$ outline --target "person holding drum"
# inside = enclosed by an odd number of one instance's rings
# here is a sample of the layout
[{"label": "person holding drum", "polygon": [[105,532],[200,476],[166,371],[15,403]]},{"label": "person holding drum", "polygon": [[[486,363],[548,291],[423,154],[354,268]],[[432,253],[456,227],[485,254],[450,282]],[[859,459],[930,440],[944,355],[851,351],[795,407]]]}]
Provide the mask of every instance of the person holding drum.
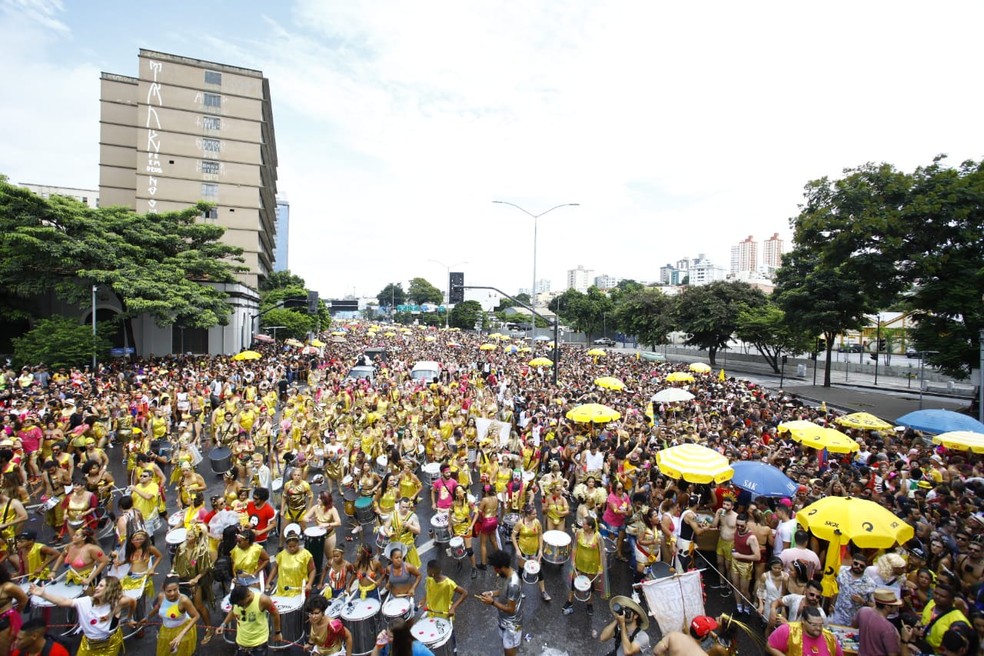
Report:
[{"label": "person holding drum", "polygon": [[125,595],[118,579],[107,575],[95,588],[91,596],[83,595],[74,599],[70,599],[47,592],[45,588],[31,584],[29,593],[62,608],[74,608],[77,614],[79,628],[83,634],[80,645],[75,652],[75,656],[118,656],[123,645],[123,636],[119,625],[122,618],[126,616],[133,618],[137,608],[137,601]]},{"label": "person holding drum", "polygon": [[458,482],[451,477],[451,467],[446,462],[440,466],[440,477],[433,483],[431,491],[431,504],[435,512],[445,514],[449,513],[453,502],[455,489],[458,487]]},{"label": "person holding drum", "polygon": [[591,601],[591,584],[602,572],[604,551],[603,540],[597,529],[597,524],[595,520],[587,517],[583,527],[576,532],[573,547],[572,559],[574,566],[572,573],[572,579],[567,601],[563,608],[563,614],[568,615],[573,614],[573,603],[575,595],[575,585],[580,575],[588,580],[589,585],[586,591],[580,591],[586,593],[586,611],[589,616],[593,615],[593,605]]},{"label": "person holding drum", "polygon": [[195,471],[191,461],[183,461],[180,465],[178,481],[178,502],[179,508],[184,509],[191,505],[193,496],[197,493],[204,494],[207,488],[205,480],[203,476]]},{"label": "person holding drum", "polygon": [[386,550],[386,557],[392,562],[385,571],[386,590],[394,597],[408,597],[413,600],[422,577],[418,568],[405,562],[402,543],[394,542],[389,545]]},{"label": "person holding drum", "polygon": [[380,519],[381,525],[386,523],[386,522],[395,510],[397,503],[400,497],[399,492],[399,479],[397,474],[393,473],[389,473],[384,477],[381,485],[377,490],[374,502],[374,509]]},{"label": "person holding drum", "polygon": [[475,523],[475,530],[479,536],[481,561],[476,568],[480,570],[486,570],[487,548],[488,543],[491,542],[493,548],[498,548],[497,528],[498,524],[499,502],[493,485],[487,483],[483,487],[483,498],[479,501]]},{"label": "person holding drum", "polygon": [[85,484],[86,490],[96,495],[99,503],[105,506],[109,506],[111,501],[115,484],[115,480],[111,473],[106,470],[100,463],[94,460],[90,460],[85,462],[82,468],[85,478]]},{"label": "person holding drum", "polygon": [[471,578],[477,578],[477,573],[472,538],[476,523],[477,515],[474,504],[468,500],[468,495],[464,486],[459,485],[455,490],[455,498],[449,515],[452,537],[462,539],[472,567]]},{"label": "person holding drum", "polygon": [[190,598],[180,592],[179,578],[175,576],[168,576],[164,582],[162,591],[157,597],[152,608],[148,612],[147,616],[140,623],[145,626],[151,617],[158,615],[161,622],[158,632],[156,656],[193,656],[197,645],[197,624],[200,614]]},{"label": "person holding drum", "polygon": [[130,488],[134,506],[144,519],[148,529],[148,533],[154,533],[159,524],[160,488],[159,483],[154,480],[152,470],[148,468],[140,468],[139,473],[138,483]]},{"label": "person holding drum", "polygon": [[402,470],[399,476],[399,494],[401,498],[417,499],[423,487],[421,481],[413,471],[414,462],[405,458],[402,462]]},{"label": "person holding drum", "polygon": [[292,597],[300,594],[309,595],[313,587],[316,571],[315,565],[312,555],[300,545],[300,533],[291,530],[286,537],[286,549],[280,551],[275,557],[269,576],[270,588],[275,596]]},{"label": "person holding drum", "polygon": [[307,602],[305,608],[309,622],[308,641],[304,648],[306,652],[322,654],[335,654],[343,650],[346,655],[352,653],[353,645],[353,638],[351,633],[338,618],[329,618],[325,612],[328,607],[328,600],[322,596],[313,596]]},{"label": "person holding drum", "polygon": [[[66,496],[62,503],[65,515],[65,523],[62,528],[63,535],[76,530],[83,526],[92,527],[96,524],[94,514],[98,505],[98,498],[86,489],[84,475],[79,474],[73,478],[72,492]],[[28,518],[24,512],[24,519]]]},{"label": "person holding drum", "polygon": [[411,634],[412,622],[407,622],[401,618],[394,621],[389,628],[381,632],[377,637],[376,643],[369,656],[434,656],[434,652]]},{"label": "person holding drum", "polygon": [[321,528],[326,531],[323,547],[325,558],[329,559],[336,546],[337,540],[336,530],[342,525],[338,510],[334,507],[333,498],[330,491],[325,490],[318,496],[318,503],[314,504],[302,517],[302,522]]},{"label": "person holding drum", "polygon": [[499,631],[505,656],[516,656],[522,641],[521,612],[522,592],[520,578],[511,565],[512,559],[508,553],[498,549],[489,556],[489,564],[500,578],[504,579],[501,588],[497,591],[487,591],[482,593],[479,598],[486,605],[494,606],[497,610]]},{"label": "person holding drum", "polygon": [[[446,619],[453,618],[457,609],[467,597],[467,591],[451,579],[443,574],[440,564],[437,560],[432,559],[427,562],[427,577],[425,583],[425,590],[424,605],[428,614]],[[456,601],[455,594],[459,595]]]},{"label": "person holding drum", "polygon": [[[530,504],[523,509],[521,520],[515,526],[511,535],[511,540],[517,555],[519,568],[524,568],[527,561],[534,561],[539,565],[543,552],[543,531],[534,506]],[[551,597],[546,591],[542,570],[537,567],[536,577],[543,601],[550,601]]]},{"label": "person holding drum", "polygon": [[222,623],[215,631],[220,636],[235,617],[236,623],[237,656],[266,656],[270,639],[270,624],[273,623],[273,642],[282,642],[281,617],[272,599],[243,585],[236,585],[229,595],[230,609]]},{"label": "person holding drum", "polygon": [[71,477],[68,471],[61,468],[52,460],[46,460],[43,465],[42,483],[43,485],[41,498],[45,512],[44,523],[55,530],[55,544],[61,541],[63,535],[64,515],[64,508],[62,504],[65,486],[71,486]]},{"label": "person holding drum", "polygon": [[570,513],[570,507],[567,499],[563,496],[564,484],[563,480],[552,480],[547,489],[549,493],[543,501],[543,507],[546,526],[546,530],[554,530],[565,531],[566,518]]},{"label": "person holding drum", "polygon": [[340,495],[342,491],[341,481],[345,474],[344,461],[345,447],[338,442],[338,437],[336,433],[330,429],[325,431],[324,435],[328,439],[328,443],[324,446],[325,458],[325,472],[327,492],[332,492],[334,487]]},{"label": "person holding drum", "polygon": [[[295,523],[300,524],[305,520],[310,505],[313,499],[313,493],[309,483],[303,479],[301,468],[293,468],[291,472],[291,478],[284,484],[280,509],[282,520],[285,524]],[[283,539],[280,546],[283,547]]]},{"label": "person holding drum", "polygon": [[344,550],[340,547],[335,547],[327,564],[318,585],[323,587],[322,596],[328,599],[333,599],[345,593],[348,589],[351,582],[355,577],[355,570],[352,564],[344,559]]},{"label": "person holding drum", "polygon": [[420,567],[421,562],[416,549],[415,541],[421,530],[417,515],[413,512],[410,498],[402,497],[387,526],[392,542],[402,543],[407,549],[406,560],[415,567]]},{"label": "person holding drum", "polygon": [[20,532],[16,537],[16,549],[18,554],[19,572],[26,580],[40,580],[47,579],[50,572],[48,567],[59,558],[59,551],[47,545],[37,542],[37,533],[32,530]]},{"label": "person holding drum", "polygon": [[115,562],[117,568],[128,564],[129,574],[119,580],[124,590],[134,590],[143,589],[146,596],[150,597],[154,596],[154,589],[153,578],[156,567],[162,560],[162,554],[150,542],[147,532],[138,530],[134,534],[129,536],[122,554],[118,553]]},{"label": "person holding drum", "polygon": [[[70,568],[66,576],[66,582],[87,587],[91,585],[100,574],[109,564],[109,558],[95,540],[93,531],[87,527],[82,527],[73,533],[71,541],[56,561],[49,576],[50,581],[54,579],[58,569],[64,564]],[[120,585],[118,579],[115,584]]]},{"label": "person holding drum", "polygon": [[358,556],[353,566],[355,573],[355,579],[358,583],[359,597],[363,599],[370,597],[379,601],[380,597],[378,586],[382,583],[385,573],[381,564],[373,555],[372,549],[367,545],[363,544],[359,549]]},{"label": "person holding drum", "polygon": [[255,542],[255,533],[249,529],[243,529],[238,532],[235,546],[230,553],[233,574],[236,579],[255,580],[259,577],[259,573],[265,569],[270,559],[263,546]]},{"label": "person holding drum", "polygon": [[212,589],[212,568],[216,558],[202,524],[195,524],[188,528],[185,540],[179,547],[172,558],[172,573],[178,577],[183,594],[187,595],[193,602],[202,620],[208,628],[202,644],[207,644],[213,631],[211,627],[210,608],[214,600]]}]

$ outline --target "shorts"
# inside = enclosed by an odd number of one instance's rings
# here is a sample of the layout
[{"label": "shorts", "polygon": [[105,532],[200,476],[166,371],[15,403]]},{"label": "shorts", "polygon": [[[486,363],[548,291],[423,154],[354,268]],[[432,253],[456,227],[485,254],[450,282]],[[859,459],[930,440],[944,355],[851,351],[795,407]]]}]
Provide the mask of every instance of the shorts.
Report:
[{"label": "shorts", "polygon": [[720,540],[719,538],[715,551],[717,555],[722,557],[725,562],[732,562],[732,552],[734,548],[734,540]]},{"label": "shorts", "polygon": [[752,575],[753,563],[749,561],[744,561],[736,559],[732,561],[732,567],[740,579],[750,579]]},{"label": "shorts", "polygon": [[522,631],[521,627],[513,629],[510,629],[499,627],[499,631],[504,649],[512,649],[517,648],[521,645],[522,639]]}]

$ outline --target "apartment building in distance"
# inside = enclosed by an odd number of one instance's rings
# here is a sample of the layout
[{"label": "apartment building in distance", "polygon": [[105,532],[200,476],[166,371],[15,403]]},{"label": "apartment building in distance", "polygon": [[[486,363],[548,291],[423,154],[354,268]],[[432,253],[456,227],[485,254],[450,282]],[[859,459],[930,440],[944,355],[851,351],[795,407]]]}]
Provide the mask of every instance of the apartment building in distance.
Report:
[{"label": "apartment building in distance", "polygon": [[181,210],[202,200],[215,204],[215,208],[201,220],[214,221],[226,228],[224,242],[242,248],[248,271],[240,276],[241,282],[255,291],[261,279],[274,270],[276,233],[277,153],[269,82],[259,71],[143,49],[138,52],[138,73],[135,77],[105,72],[101,75],[100,110],[100,205],[125,206],[141,214]]},{"label": "apartment building in distance", "polygon": [[53,196],[61,196],[73,198],[81,202],[91,208],[97,208],[100,206],[99,201],[99,190],[55,186],[46,184],[28,183],[19,183],[19,186],[29,190],[45,199],[48,199]]}]

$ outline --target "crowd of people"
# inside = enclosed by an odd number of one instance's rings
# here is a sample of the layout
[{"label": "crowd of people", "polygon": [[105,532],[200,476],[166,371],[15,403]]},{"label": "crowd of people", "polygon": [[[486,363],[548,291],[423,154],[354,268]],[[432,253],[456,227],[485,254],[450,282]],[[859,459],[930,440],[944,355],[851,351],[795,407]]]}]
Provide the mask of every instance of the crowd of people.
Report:
[{"label": "crowd of people", "polygon": [[[457,612],[482,613],[481,605],[494,606],[504,654],[517,654],[523,638],[523,573],[529,574],[545,604],[551,602],[540,561],[570,561],[568,594],[556,614],[595,613],[594,599],[620,592],[617,612],[599,635],[601,653],[695,654],[734,649],[733,618],[761,628],[772,654],[840,654],[842,649],[830,627],[855,627],[861,656],[904,654],[981,655],[984,559],[981,459],[973,454],[936,448],[915,431],[847,431],[862,445],[858,454],[831,454],[804,447],[776,428],[786,420],[832,424],[835,414],[736,378],[702,374],[680,384],[665,380],[679,365],[651,362],[614,349],[593,357],[581,346],[561,344],[557,384],[549,366],[530,366],[534,356],[554,357],[552,345],[444,330],[364,324],[351,323],[320,346],[257,345],[257,357],[185,357],[107,363],[97,370],[28,368],[0,374],[3,434],[0,444],[0,655],[26,653],[29,597],[76,610],[82,634],[81,656],[117,656],[125,633],[159,623],[158,654],[186,656],[233,629],[240,652],[263,656],[268,646],[292,642],[321,654],[351,653],[361,637],[331,609],[338,599],[374,599],[406,609],[373,647],[380,654],[428,653],[411,631],[417,616],[452,622]],[[835,594],[824,595],[820,583],[827,547],[797,520],[797,514],[821,497],[849,495],[875,501],[915,528],[913,541],[877,551],[846,545]],[[661,564],[673,571],[703,568],[707,593],[735,599],[731,616],[695,619],[687,633],[671,633],[651,646],[646,613],[633,589],[613,590],[612,571],[623,567],[634,584],[652,577]],[[763,460],[783,470],[800,488],[788,498],[761,498],[730,484],[695,485],[663,475],[655,461],[657,451],[686,442],[700,443],[734,460]],[[443,558],[422,559],[417,547],[431,536],[470,570],[459,582],[442,573]],[[620,413],[605,423],[579,423],[566,417],[572,407],[600,403]],[[284,634],[282,599],[294,597],[303,607],[305,638]],[[683,384],[696,398],[686,402],[652,403],[654,391]],[[489,568],[499,576],[497,590],[467,590]],[[435,377],[413,377],[413,364],[426,359],[441,364]],[[44,582],[65,580],[80,592],[73,599],[53,593]],[[618,377],[625,389],[603,389],[593,382],[604,375]],[[370,363],[370,378],[349,377],[352,365]],[[223,473],[221,490],[209,491],[208,471]],[[710,551],[697,551],[708,532],[718,537]],[[423,522],[417,508],[432,510],[437,521]],[[153,584],[156,574],[166,575],[158,593]]]}]

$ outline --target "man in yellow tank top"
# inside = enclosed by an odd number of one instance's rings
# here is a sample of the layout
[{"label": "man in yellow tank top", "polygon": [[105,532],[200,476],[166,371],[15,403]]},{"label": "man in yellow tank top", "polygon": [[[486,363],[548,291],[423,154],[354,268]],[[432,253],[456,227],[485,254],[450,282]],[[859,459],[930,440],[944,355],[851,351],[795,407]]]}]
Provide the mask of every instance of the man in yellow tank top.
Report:
[{"label": "man in yellow tank top", "polygon": [[282,642],[281,618],[271,598],[245,586],[238,585],[233,588],[229,598],[231,609],[215,632],[220,635],[224,632],[224,628],[236,619],[236,632],[237,656],[266,656],[270,639],[270,623],[274,624],[273,642]]}]

